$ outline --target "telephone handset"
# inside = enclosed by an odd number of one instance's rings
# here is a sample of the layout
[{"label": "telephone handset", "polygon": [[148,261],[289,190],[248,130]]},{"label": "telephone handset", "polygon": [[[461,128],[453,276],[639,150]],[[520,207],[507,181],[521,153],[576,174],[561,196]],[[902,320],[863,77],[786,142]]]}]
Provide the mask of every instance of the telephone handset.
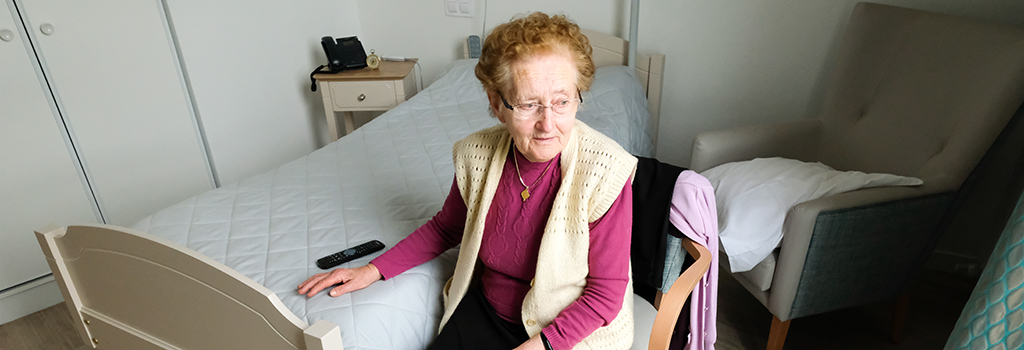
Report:
[{"label": "telephone handset", "polygon": [[325,52],[330,70],[336,72],[349,69],[357,69],[367,67],[366,61],[367,57],[365,52],[358,38],[354,36],[335,39],[330,36],[323,36],[321,42],[322,46]]},{"label": "telephone handset", "polygon": [[322,46],[328,61],[328,65],[322,65],[317,68],[310,74],[311,89],[314,93],[317,89],[316,80],[313,75],[323,72],[324,68],[329,68],[330,72],[325,73],[336,73],[350,69],[358,69],[367,67],[367,56],[358,38],[354,36],[335,39],[330,36],[324,36],[321,40]]}]

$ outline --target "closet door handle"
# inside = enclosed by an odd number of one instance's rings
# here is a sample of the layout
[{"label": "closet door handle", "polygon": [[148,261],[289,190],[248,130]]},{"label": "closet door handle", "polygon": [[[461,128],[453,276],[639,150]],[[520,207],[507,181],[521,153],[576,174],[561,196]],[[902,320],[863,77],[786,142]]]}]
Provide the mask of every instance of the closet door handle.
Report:
[{"label": "closet door handle", "polygon": [[7,29],[4,29],[0,30],[0,40],[2,40],[6,42],[12,41],[14,38],[14,34],[11,30]]},{"label": "closet door handle", "polygon": [[53,34],[55,29],[53,25],[49,23],[44,23],[40,25],[40,31],[45,35],[49,35]]}]

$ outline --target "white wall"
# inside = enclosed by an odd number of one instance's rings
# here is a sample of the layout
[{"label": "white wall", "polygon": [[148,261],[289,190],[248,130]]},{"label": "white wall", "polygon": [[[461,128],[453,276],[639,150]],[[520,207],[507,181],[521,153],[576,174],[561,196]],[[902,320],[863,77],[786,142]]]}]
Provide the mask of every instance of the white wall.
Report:
[{"label": "white wall", "polygon": [[621,13],[628,13],[628,2],[624,0],[600,0],[590,1],[580,0],[558,1],[527,0],[519,1],[491,1],[475,0],[474,7],[477,16],[470,18],[445,16],[445,0],[381,0],[358,2],[361,27],[359,37],[366,50],[374,49],[378,54],[418,57],[425,86],[433,82],[452,61],[461,57],[463,40],[470,35],[484,36],[484,25],[488,30],[501,23],[506,22],[515,15],[535,11],[543,11],[553,14],[564,13],[584,27],[601,31],[618,34],[624,33],[628,28],[628,18]]},{"label": "white wall", "polygon": [[356,0],[265,1],[224,1],[166,0],[169,15],[177,37],[187,77],[192,87],[197,111],[206,133],[212,162],[221,184],[226,184],[260,173],[307,154],[329,141],[319,92],[310,92],[309,72],[326,61],[319,43],[322,36],[350,36],[359,34],[359,18]]}]

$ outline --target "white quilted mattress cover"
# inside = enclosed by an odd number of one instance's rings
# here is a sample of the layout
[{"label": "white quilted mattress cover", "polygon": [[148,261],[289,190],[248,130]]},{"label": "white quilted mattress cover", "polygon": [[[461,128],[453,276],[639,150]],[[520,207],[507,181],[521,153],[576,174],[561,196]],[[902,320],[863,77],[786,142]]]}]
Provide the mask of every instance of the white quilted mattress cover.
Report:
[{"label": "white quilted mattress cover", "polygon": [[[390,248],[439,211],[454,177],[451,155],[453,142],[498,122],[488,114],[486,96],[474,75],[475,60],[457,60],[441,78],[409,100],[333,143],[276,169],[201,194],[160,211],[134,224],[132,228],[171,240],[227,265],[273,291],[290,311],[311,325],[322,318],[340,326],[345,349],[423,349],[435,337],[442,310],[441,288],[452,273],[458,248],[387,281],[378,282],[365,289],[333,299],[323,292],[310,299],[296,292],[296,287],[309,276],[323,271],[314,265],[318,258],[377,238]],[[632,153],[649,156],[653,146],[644,93],[625,67],[601,68],[577,118],[614,139]],[[346,263],[340,267],[361,267],[383,251]]]}]

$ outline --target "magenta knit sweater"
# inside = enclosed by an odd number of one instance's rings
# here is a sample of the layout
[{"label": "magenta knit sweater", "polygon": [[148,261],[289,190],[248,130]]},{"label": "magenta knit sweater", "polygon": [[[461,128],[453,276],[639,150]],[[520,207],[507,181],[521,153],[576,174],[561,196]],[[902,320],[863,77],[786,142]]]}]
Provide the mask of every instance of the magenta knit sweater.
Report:
[{"label": "magenta knit sweater", "polygon": [[[524,202],[519,194],[525,188],[520,182],[512,157],[507,157],[497,190],[486,218],[484,234],[480,249],[480,258],[483,263],[482,284],[486,298],[502,319],[521,324],[521,307],[535,273],[542,234],[561,180],[560,155],[547,162],[531,163],[517,151],[513,151],[518,161],[523,181],[530,186],[530,198]],[[620,311],[628,279],[632,206],[631,186],[628,182],[614,203],[602,218],[590,224],[589,272],[586,286],[580,298],[566,308],[543,331],[554,349],[569,349],[598,328],[610,323]],[[465,224],[467,208],[454,181],[451,190],[440,212],[429,221],[372,262],[386,280],[437,256],[461,242]]]}]

